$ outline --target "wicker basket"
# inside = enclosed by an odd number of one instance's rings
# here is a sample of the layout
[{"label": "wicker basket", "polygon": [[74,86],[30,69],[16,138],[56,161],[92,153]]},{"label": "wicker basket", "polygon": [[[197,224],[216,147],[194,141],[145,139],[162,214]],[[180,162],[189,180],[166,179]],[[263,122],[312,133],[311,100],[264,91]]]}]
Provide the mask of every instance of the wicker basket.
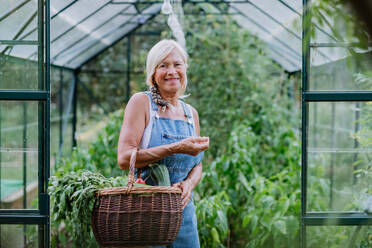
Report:
[{"label": "wicker basket", "polygon": [[181,225],[182,219],[182,215],[181,190],[176,187],[153,186],[133,187],[134,181],[134,170],[136,158],[136,150],[131,155],[128,183],[127,187],[111,188],[102,190],[97,193],[98,198],[92,213],[92,225],[94,234],[97,241],[101,247],[123,247],[146,246],[156,246],[169,245],[175,240]]}]

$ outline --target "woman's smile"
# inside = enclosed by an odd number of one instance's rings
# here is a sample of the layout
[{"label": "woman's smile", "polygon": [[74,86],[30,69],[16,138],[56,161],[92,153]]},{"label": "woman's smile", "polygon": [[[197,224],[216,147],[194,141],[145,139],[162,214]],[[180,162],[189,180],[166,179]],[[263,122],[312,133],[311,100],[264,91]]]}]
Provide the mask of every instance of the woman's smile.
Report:
[{"label": "woman's smile", "polygon": [[165,81],[169,83],[178,83],[179,82],[179,78],[177,77],[174,77],[170,78],[165,78]]}]

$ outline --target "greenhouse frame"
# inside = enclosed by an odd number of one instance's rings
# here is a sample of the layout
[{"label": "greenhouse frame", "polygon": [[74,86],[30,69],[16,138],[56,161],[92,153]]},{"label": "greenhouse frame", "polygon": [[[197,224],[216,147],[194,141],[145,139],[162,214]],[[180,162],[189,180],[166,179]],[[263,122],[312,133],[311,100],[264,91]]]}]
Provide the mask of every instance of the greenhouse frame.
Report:
[{"label": "greenhouse frame", "polygon": [[[157,0],[63,0],[18,0],[14,1],[0,0],[0,82],[1,86],[0,95],[0,247],[6,247],[6,236],[11,232],[22,233],[23,239],[18,242],[19,247],[26,247],[26,236],[33,230],[37,230],[37,247],[50,247],[50,201],[48,193],[48,181],[51,174],[51,164],[58,160],[64,153],[77,145],[77,108],[80,94],[87,94],[106,115],[110,110],[97,99],[90,87],[79,80],[80,73],[118,73],[126,78],[125,101],[129,100],[131,93],[130,80],[134,72],[131,67],[131,37],[143,35],[161,36],[159,31],[140,33],[140,29],[160,15],[163,1]],[[331,29],[311,20],[312,16],[305,6],[310,5],[310,0],[272,0],[268,1],[252,0],[184,0],[181,5],[205,5],[204,13],[185,12],[184,15],[231,15],[241,27],[251,32],[266,44],[268,56],[285,69],[286,73],[301,75],[302,81],[301,94],[302,132],[301,155],[301,203],[299,247],[311,247],[307,244],[309,228],[349,226],[351,235],[357,235],[360,226],[372,226],[372,212],[356,210],[346,211],[353,197],[341,200],[337,199],[336,186],[332,183],[341,177],[335,167],[343,166],[341,160],[353,164],[352,168],[342,168],[344,172],[354,175],[359,163],[368,161],[363,157],[372,153],[372,147],[345,135],[340,122],[356,135],[363,131],[358,124],[363,115],[359,109],[372,101],[372,88],[359,88],[350,75],[358,71],[348,70],[346,58],[350,57],[362,62],[371,58],[371,43],[363,50],[356,43],[340,42]],[[102,71],[83,68],[89,63],[125,39],[127,68],[123,70]],[[320,174],[317,163],[328,164],[326,169],[331,181],[327,211],[318,212],[310,206],[314,193],[309,177]],[[358,179],[353,175],[343,186],[352,187]],[[17,115],[8,113],[8,109],[16,109]],[[53,86],[58,90],[52,94]],[[350,51],[355,48],[358,53]]]}]

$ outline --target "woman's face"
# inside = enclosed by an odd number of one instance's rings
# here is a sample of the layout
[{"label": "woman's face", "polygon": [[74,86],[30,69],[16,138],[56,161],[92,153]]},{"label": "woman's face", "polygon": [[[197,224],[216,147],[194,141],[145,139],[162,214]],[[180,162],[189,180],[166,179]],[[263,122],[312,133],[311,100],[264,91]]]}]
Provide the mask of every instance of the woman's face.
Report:
[{"label": "woman's face", "polygon": [[171,93],[176,93],[182,86],[185,81],[186,75],[186,66],[179,52],[174,48],[167,57],[162,60],[157,67],[155,71],[154,78],[158,86],[159,90]]}]

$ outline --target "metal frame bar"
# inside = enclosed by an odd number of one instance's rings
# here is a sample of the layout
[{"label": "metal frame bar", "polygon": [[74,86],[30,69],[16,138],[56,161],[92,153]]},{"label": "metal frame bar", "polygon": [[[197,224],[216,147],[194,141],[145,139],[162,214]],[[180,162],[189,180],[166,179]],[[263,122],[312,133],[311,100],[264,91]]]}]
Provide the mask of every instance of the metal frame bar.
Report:
[{"label": "metal frame bar", "polygon": [[323,92],[303,92],[302,96],[306,102],[320,102],[324,101],[328,102],[341,101],[372,101],[372,91],[348,91],[338,92],[327,92],[321,91]]},{"label": "metal frame bar", "polygon": [[25,214],[34,215],[40,214],[40,211],[37,209],[0,209],[0,216],[7,215],[21,215]]},{"label": "metal frame bar", "polygon": [[[31,215],[24,214],[21,214],[17,215],[1,215],[0,222],[0,224],[40,224],[38,225],[42,224],[46,225],[48,222],[47,218],[43,215],[29,214]],[[46,246],[44,247],[48,247],[50,246]]]},{"label": "metal frame bar", "polygon": [[[358,47],[359,43],[350,43],[340,42],[336,42],[334,43],[310,43],[310,47],[312,48],[325,47],[338,47],[347,48]],[[370,43],[369,42],[368,47],[372,47],[372,44]]]},{"label": "metal frame bar", "polygon": [[77,146],[76,135],[77,114],[77,104],[78,96],[77,98],[78,92],[78,87],[79,83],[78,76],[78,70],[76,70],[75,72],[74,70],[73,81],[74,79],[73,86],[74,84],[73,101],[73,110],[72,129],[72,146],[73,148]]},{"label": "metal frame bar", "polygon": [[19,45],[36,45],[34,46],[38,45],[38,41],[26,40],[0,40],[0,45],[8,45],[12,46]]},{"label": "metal frame bar", "polygon": [[372,226],[372,215],[366,215],[358,214],[360,215],[346,216],[331,216],[323,215],[325,216],[320,215],[316,216],[307,216],[303,217],[303,221],[306,226],[322,226],[326,225],[331,226],[343,226],[354,225],[352,226],[359,225],[367,225]]},{"label": "metal frame bar", "polygon": [[[184,12],[183,15],[193,15],[197,16],[204,15],[237,15],[237,13],[220,12],[218,13],[200,13],[194,12],[196,13],[190,12]],[[140,14],[136,13],[124,13],[121,15],[126,16],[135,16],[139,15],[146,16],[150,16],[153,14],[149,13]]]},{"label": "metal frame bar", "polygon": [[301,200],[300,223],[300,247],[305,248],[306,246],[306,224],[304,220],[306,214],[307,198],[307,192],[306,188],[307,184],[307,146],[308,114],[308,106],[303,95],[307,92],[308,86],[308,82],[310,74],[309,70],[310,68],[310,49],[309,45],[310,41],[310,37],[309,33],[310,31],[308,23],[308,0],[303,0],[303,4],[302,27],[303,27],[302,34],[302,49],[303,53],[302,58],[302,86],[301,90],[302,94],[301,102],[302,120],[301,124],[302,128],[301,137],[302,140],[301,145]]},{"label": "metal frame bar", "polygon": [[49,97],[49,92],[47,91],[33,91],[13,90],[0,90],[0,100],[4,100],[11,101],[11,100],[18,101],[46,101]]},{"label": "metal frame bar", "polygon": [[58,154],[60,154],[62,153],[63,141],[63,125],[63,70],[60,70],[60,80],[59,85],[60,87],[58,95],[59,101],[59,119],[60,117],[59,124],[59,147]]},{"label": "metal frame bar", "polygon": [[130,80],[131,62],[131,35],[130,33],[127,37],[127,76],[126,93],[126,100],[128,104],[130,97]]},{"label": "metal frame bar", "polygon": [[[85,70],[80,70],[79,74],[84,73],[88,73],[105,74],[126,74],[127,72],[127,70],[113,70],[107,71],[101,70],[97,70],[83,69]],[[130,71],[130,73],[137,74],[143,74],[143,71]]]}]

